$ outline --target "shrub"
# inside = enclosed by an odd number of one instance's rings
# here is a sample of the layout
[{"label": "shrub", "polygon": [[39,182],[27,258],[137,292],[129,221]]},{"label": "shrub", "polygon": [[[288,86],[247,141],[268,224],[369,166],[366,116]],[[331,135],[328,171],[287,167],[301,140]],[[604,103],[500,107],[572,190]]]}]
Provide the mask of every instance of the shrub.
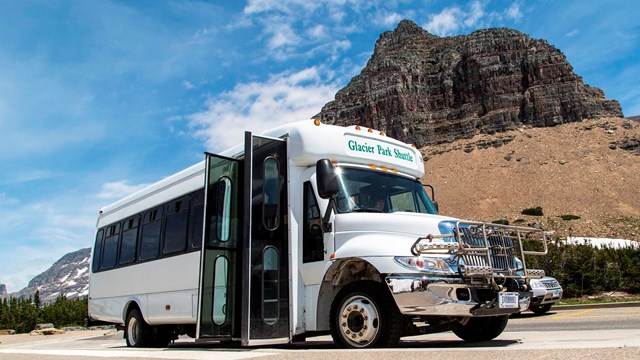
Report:
[{"label": "shrub", "polygon": [[577,220],[581,218],[581,217],[576,215],[570,214],[565,214],[560,216],[563,220]]},{"label": "shrub", "polygon": [[508,220],[506,219],[500,219],[492,221],[492,223],[497,224],[505,225],[509,225],[510,224]]},{"label": "shrub", "polygon": [[539,207],[522,209],[521,214],[525,215],[536,216],[544,216],[542,207],[538,206]]}]

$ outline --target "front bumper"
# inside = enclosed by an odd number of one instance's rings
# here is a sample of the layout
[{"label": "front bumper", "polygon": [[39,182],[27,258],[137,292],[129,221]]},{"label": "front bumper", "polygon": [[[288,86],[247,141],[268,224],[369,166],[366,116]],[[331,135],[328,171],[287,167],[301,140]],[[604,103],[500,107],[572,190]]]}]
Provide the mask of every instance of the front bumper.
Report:
[{"label": "front bumper", "polygon": [[407,275],[390,275],[384,278],[401,313],[407,315],[421,316],[425,315],[436,316],[490,316],[511,314],[523,311],[529,307],[532,292],[519,292],[519,308],[499,308],[497,298],[497,292],[490,288],[466,284],[462,278],[430,277],[414,274]]},{"label": "front bumper", "polygon": [[534,289],[533,296],[531,300],[531,305],[538,305],[553,304],[561,300],[563,295],[563,290],[560,286],[559,288],[545,289]]}]

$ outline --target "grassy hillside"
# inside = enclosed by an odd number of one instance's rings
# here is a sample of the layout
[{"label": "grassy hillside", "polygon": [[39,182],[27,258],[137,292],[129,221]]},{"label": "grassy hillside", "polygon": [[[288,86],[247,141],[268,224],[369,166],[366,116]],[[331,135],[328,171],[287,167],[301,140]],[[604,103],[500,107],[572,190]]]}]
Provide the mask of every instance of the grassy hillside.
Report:
[{"label": "grassy hillside", "polygon": [[[482,135],[448,144],[424,147],[426,173],[424,181],[434,185],[442,214],[477,220],[507,220],[512,224],[539,224],[546,230],[556,230],[559,236],[580,236],[619,237],[640,241],[640,123],[619,118],[607,118],[562,125],[550,128],[527,128],[491,135]],[[522,215],[522,209],[542,207],[543,216]]]}]

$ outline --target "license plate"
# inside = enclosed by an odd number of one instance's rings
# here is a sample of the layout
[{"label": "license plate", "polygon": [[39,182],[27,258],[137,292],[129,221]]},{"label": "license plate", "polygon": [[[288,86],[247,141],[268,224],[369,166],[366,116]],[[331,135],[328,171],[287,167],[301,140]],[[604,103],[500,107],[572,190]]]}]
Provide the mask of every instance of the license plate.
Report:
[{"label": "license plate", "polygon": [[500,292],[498,297],[498,302],[499,308],[518,308],[519,306],[519,297],[517,292]]},{"label": "license plate", "polygon": [[553,290],[553,295],[555,296],[559,295],[560,290]]}]

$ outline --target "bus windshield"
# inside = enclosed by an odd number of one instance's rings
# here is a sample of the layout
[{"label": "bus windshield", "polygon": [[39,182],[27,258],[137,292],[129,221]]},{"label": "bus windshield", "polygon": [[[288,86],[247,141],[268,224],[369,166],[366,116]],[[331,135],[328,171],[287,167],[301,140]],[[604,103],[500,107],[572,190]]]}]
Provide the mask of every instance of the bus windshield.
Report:
[{"label": "bus windshield", "polygon": [[396,212],[412,212],[430,214],[437,214],[435,207],[425,192],[423,187],[417,180],[394,174],[373,170],[343,167],[337,167],[338,181],[340,190],[336,199],[338,213],[363,212],[391,213]]}]

